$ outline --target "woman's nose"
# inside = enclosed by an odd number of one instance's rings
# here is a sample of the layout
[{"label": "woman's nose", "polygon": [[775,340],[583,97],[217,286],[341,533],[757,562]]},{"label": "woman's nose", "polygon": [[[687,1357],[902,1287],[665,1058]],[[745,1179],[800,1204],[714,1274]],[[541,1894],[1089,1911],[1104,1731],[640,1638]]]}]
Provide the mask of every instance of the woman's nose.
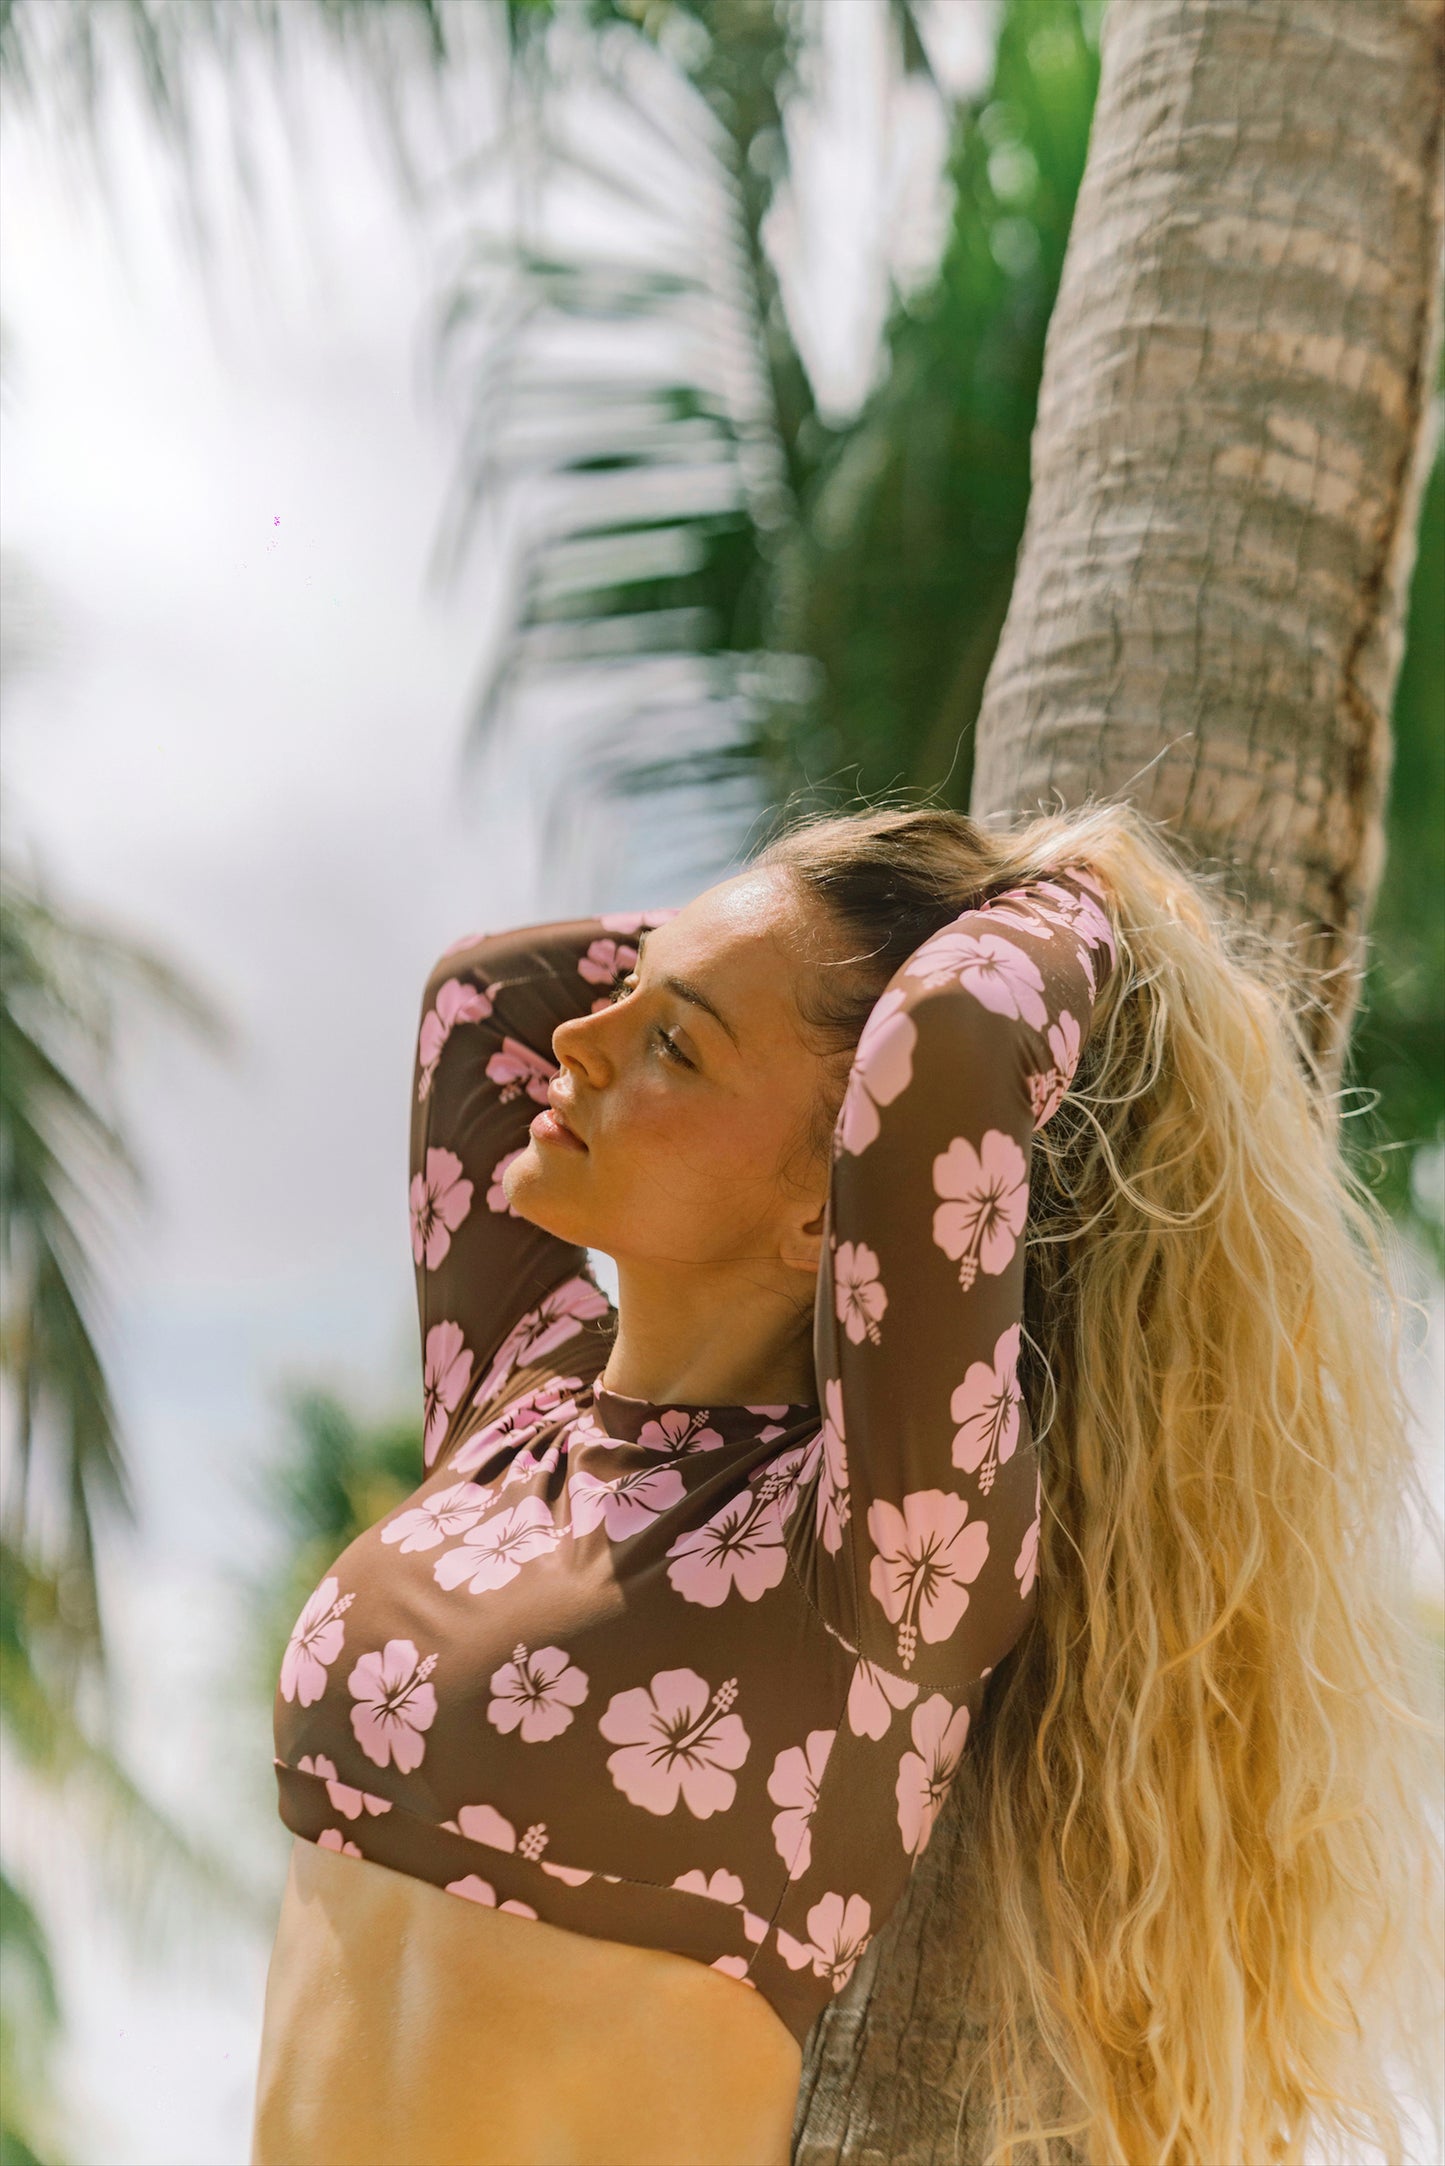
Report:
[{"label": "woman's nose", "polygon": [[563,1068],[573,1067],[591,1087],[598,1087],[611,1070],[603,1031],[597,1028],[606,1016],[591,1015],[569,1019],[553,1029],[552,1044],[554,1057]]}]

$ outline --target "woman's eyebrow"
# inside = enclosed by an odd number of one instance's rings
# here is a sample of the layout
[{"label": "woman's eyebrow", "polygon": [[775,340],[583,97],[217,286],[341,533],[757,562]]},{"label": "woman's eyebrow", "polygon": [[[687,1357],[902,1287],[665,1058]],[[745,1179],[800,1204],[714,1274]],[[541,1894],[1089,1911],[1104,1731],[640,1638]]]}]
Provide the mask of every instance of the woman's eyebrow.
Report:
[{"label": "woman's eyebrow", "polygon": [[[669,973],[661,979],[662,985],[689,1004],[696,1006],[711,1016],[727,1034],[736,1049],[740,1046],[737,1035],[732,1025],[701,990],[690,982]],[[640,965],[646,934],[645,928],[638,936],[637,945],[638,959]]]}]

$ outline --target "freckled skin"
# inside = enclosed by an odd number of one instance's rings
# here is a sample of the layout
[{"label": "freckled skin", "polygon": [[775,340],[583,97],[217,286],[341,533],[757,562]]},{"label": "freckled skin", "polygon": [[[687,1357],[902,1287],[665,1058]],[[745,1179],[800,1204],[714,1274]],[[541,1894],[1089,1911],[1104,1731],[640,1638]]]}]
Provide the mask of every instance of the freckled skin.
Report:
[{"label": "freckled skin", "polygon": [[[760,1992],[677,1954],[603,1941],[465,1902],[421,1880],[296,1839],[269,1973],[251,2166],[770,2166],[786,2166],[801,2063],[798,2043]],[[604,1380],[614,1389],[651,1400],[808,1403],[817,1398],[810,1329],[829,1164],[804,1144],[821,1074],[799,1025],[796,994],[812,927],[783,875],[753,872],[711,889],[649,935],[632,990],[611,1007],[556,1029],[554,1098],[588,1150],[531,1140],[503,1177],[514,1211],[550,1231],[613,1255],[619,1271],[619,1332]],[[732,1025],[738,1040],[661,981],[672,975],[700,988]],[[662,1031],[691,1067],[664,1050]]]}]

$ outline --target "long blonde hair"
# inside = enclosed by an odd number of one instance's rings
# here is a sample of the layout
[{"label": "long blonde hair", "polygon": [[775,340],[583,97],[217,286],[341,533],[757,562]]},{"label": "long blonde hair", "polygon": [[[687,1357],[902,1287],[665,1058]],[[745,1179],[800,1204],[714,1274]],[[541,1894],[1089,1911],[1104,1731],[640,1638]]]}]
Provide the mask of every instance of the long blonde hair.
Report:
[{"label": "long blonde hair", "polygon": [[1259,2166],[1409,2153],[1402,2085],[1441,2122],[1442,1851],[1430,1647],[1410,1611],[1412,1512],[1437,1525],[1411,1446],[1381,1214],[1342,1156],[1337,1123],[1281,972],[1233,911],[1127,808],[1095,805],[994,833],[941,808],[873,811],[794,824],[764,850],[825,904],[870,966],[836,985],[816,1017],[845,1049],[880,981],[938,922],[1021,881],[1071,864],[1091,867],[1106,890],[1121,949],[1072,1090],[1034,1145],[1028,1236],[1025,1387],[1040,1445],[1043,1503],[1037,1616],[995,1675],[959,1775],[959,1933],[965,1937],[977,2059],[956,2072],[979,2166],[1059,2159],[1064,2138],[1093,2166]]}]

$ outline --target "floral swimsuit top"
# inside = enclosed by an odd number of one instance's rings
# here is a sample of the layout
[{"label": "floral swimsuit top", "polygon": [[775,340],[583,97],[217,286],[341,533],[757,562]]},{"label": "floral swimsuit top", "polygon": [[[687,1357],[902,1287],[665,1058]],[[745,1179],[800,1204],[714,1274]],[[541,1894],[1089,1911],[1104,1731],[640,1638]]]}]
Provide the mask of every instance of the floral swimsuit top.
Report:
[{"label": "floral swimsuit top", "polygon": [[637,959],[628,937],[671,912],[555,924],[458,942],[434,966],[424,996],[411,1108],[410,1211],[424,1366],[424,1463],[413,1495],[344,1550],[301,1610],[282,1663],[274,1722],[280,1816],[295,1834],[530,1920],[693,1958],[762,1992],[800,2043],[896,1905],[948,1791],[991,1672],[1034,1613],[1041,1480],[1018,1380],[1031,1134],[1060,1104],[1116,951],[1098,887],[1075,872],[1013,891],[961,916],[914,951],[871,1010],[837,1121],[814,1336],[819,1405],[649,1404],[599,1386],[615,1318],[579,1250],[510,1213],[501,1178],[546,1096],[555,1026],[600,1006]]}]

